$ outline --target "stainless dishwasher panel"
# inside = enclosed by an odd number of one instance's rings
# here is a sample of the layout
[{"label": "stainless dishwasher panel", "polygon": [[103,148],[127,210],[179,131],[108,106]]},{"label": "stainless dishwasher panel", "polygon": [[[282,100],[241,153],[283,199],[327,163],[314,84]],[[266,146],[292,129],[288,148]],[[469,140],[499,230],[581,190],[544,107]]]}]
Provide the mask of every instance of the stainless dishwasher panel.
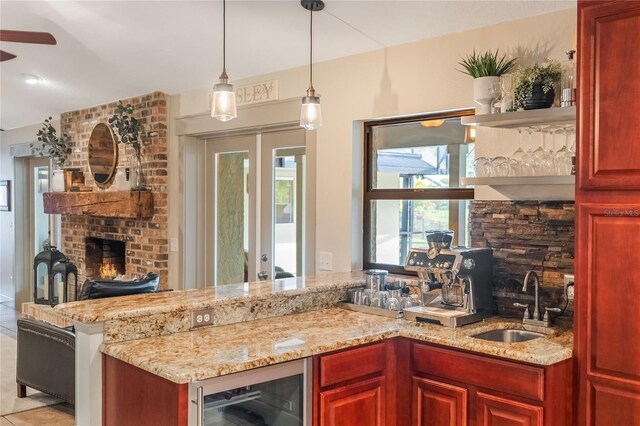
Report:
[{"label": "stainless dishwasher panel", "polygon": [[193,426],[219,426],[236,423],[226,422],[224,418],[231,417],[240,424],[253,425],[265,425],[275,424],[279,426],[298,425],[312,425],[312,359],[308,358],[245,371],[202,381],[193,382],[189,386],[189,424]]}]

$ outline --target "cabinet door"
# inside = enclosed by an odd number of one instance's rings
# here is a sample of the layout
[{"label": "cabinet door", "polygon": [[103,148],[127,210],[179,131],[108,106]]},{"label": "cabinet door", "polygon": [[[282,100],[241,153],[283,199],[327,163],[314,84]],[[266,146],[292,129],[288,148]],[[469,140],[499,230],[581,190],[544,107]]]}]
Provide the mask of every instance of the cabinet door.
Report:
[{"label": "cabinet door", "polygon": [[503,398],[481,392],[477,392],[477,406],[476,421],[477,426],[543,426],[543,408],[538,406],[531,405],[517,401]]},{"label": "cabinet door", "polygon": [[385,377],[378,377],[349,385],[338,387],[334,389],[320,392],[319,405],[321,426],[350,426],[354,425],[363,426],[385,426]]},{"label": "cabinet door", "polygon": [[611,204],[583,203],[578,208],[577,247],[584,247],[576,261],[576,280],[581,286],[576,292],[576,318],[577,324],[576,355],[579,360],[580,399],[578,411],[578,423],[582,425],[640,425],[640,343],[637,338],[640,334],[640,314],[637,297],[640,292],[640,272],[637,249],[640,245],[640,204]]},{"label": "cabinet door", "polygon": [[640,43],[640,1],[604,1],[580,0],[578,12],[578,58],[579,62],[578,75],[578,114],[580,143],[578,169],[578,189],[616,189],[637,190],[640,182],[640,121],[637,117],[640,112],[640,68],[638,56],[638,47]]},{"label": "cabinet door", "polygon": [[419,377],[413,377],[413,384],[412,409],[412,424],[423,426],[467,426],[467,415],[468,393],[467,389],[460,387]]}]

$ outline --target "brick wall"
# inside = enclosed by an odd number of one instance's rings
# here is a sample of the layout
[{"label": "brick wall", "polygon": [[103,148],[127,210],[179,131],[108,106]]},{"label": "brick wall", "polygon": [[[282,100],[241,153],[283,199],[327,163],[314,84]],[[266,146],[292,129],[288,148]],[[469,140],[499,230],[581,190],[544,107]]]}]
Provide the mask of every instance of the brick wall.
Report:
[{"label": "brick wall", "polygon": [[[562,305],[563,281],[563,273],[573,273],[574,261],[574,203],[562,201],[473,201],[471,208],[471,239],[473,247],[489,247],[493,249],[494,260],[493,269],[494,298],[499,313],[515,314],[522,315],[522,309],[512,307],[513,302],[533,303],[533,293],[532,284],[526,294],[522,292],[523,278],[528,270],[535,270],[541,279],[541,298],[543,307]],[[568,307],[569,315],[573,311],[571,302]]]},{"label": "brick wall", "polygon": [[[86,277],[86,237],[123,241],[126,245],[126,276],[132,277],[150,272],[159,273],[161,288],[168,288],[168,247],[167,224],[168,220],[167,167],[167,151],[168,96],[159,92],[154,93],[123,100],[123,104],[130,103],[135,107],[135,116],[141,121],[143,133],[148,135],[148,142],[142,149],[142,164],[147,184],[151,186],[154,200],[154,214],[152,218],[142,220],[62,215],[62,252],[70,258],[77,266],[79,283],[83,283]],[[105,189],[99,189],[95,184],[89,172],[87,151],[90,134],[97,123],[105,123],[114,112],[117,102],[107,104],[61,114],[61,132],[69,134],[73,151],[71,155],[69,167],[81,168],[85,174],[85,183],[93,187],[93,191],[116,191],[115,185]],[[119,144],[119,167],[135,167],[135,155],[133,150],[124,144]]]}]

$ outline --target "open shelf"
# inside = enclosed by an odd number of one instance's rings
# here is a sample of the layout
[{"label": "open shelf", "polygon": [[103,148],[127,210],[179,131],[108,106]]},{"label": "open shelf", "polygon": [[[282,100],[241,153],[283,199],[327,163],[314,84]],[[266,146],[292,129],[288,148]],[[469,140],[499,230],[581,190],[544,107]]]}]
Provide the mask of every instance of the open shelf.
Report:
[{"label": "open shelf", "polygon": [[149,218],[153,216],[154,210],[153,194],[149,191],[95,191],[93,192],[49,192],[43,194],[44,212],[50,214],[85,215],[91,216],[134,219]]},{"label": "open shelf", "polygon": [[499,186],[505,186],[509,185],[513,186],[518,185],[575,185],[575,175],[563,176],[555,176],[530,176],[508,177],[485,177],[465,178],[461,178],[461,183],[464,185],[476,185]]},{"label": "open shelf", "polygon": [[540,109],[481,115],[465,116],[461,117],[461,124],[471,126],[482,127],[505,128],[511,128],[526,127],[540,125],[548,125],[571,124],[575,123],[576,117],[576,106],[571,107],[555,107],[544,109]]}]

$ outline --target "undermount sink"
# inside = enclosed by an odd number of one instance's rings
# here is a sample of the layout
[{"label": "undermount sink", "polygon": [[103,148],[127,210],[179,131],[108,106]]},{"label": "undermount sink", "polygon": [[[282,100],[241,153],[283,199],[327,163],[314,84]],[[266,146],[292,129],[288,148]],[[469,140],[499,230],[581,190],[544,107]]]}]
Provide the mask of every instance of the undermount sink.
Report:
[{"label": "undermount sink", "polygon": [[471,336],[472,337],[489,341],[507,343],[514,343],[523,342],[539,338],[544,337],[544,334],[522,330],[510,329],[501,329],[497,330],[493,330],[481,333]]}]

